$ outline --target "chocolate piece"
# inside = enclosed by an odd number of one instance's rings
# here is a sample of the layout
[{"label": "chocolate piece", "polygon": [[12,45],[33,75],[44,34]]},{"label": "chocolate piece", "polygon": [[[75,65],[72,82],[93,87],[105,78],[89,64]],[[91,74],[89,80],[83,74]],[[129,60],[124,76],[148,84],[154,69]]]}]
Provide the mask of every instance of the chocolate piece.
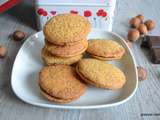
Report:
[{"label": "chocolate piece", "polygon": [[160,64],[160,36],[145,36],[143,40],[142,41],[141,47],[149,48],[151,57],[151,61],[156,64]]},{"label": "chocolate piece", "polygon": [[148,43],[147,41],[142,41],[141,46],[143,48],[149,48]]},{"label": "chocolate piece", "polygon": [[141,46],[141,47],[145,48],[149,48],[148,42],[150,38],[150,36],[145,36],[142,41]]},{"label": "chocolate piece", "polygon": [[148,43],[150,47],[151,48],[160,48],[160,36],[150,36],[149,41],[148,39]]},{"label": "chocolate piece", "polygon": [[155,64],[159,64],[160,62],[160,48],[152,48],[151,51],[151,61]]},{"label": "chocolate piece", "polygon": [[141,47],[145,47],[150,49],[155,48],[160,48],[160,36],[145,36],[142,42]]}]

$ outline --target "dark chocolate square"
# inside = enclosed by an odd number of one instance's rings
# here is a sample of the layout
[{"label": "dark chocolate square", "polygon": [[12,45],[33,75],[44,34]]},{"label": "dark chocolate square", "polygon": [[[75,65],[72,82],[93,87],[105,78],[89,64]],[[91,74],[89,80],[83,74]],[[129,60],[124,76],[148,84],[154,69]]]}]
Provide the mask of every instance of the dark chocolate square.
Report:
[{"label": "dark chocolate square", "polygon": [[151,51],[151,61],[155,64],[159,64],[160,62],[160,48],[152,48]]},{"label": "dark chocolate square", "polygon": [[150,48],[160,48],[160,36],[152,36],[148,37],[148,43]]},{"label": "dark chocolate square", "polygon": [[155,48],[160,48],[160,36],[151,36],[147,35],[147,37],[146,35],[142,41],[141,47],[150,48],[148,49]]},{"label": "dark chocolate square", "polygon": [[149,48],[149,46],[148,42],[150,38],[150,36],[145,36],[142,40],[141,47],[145,48]]}]

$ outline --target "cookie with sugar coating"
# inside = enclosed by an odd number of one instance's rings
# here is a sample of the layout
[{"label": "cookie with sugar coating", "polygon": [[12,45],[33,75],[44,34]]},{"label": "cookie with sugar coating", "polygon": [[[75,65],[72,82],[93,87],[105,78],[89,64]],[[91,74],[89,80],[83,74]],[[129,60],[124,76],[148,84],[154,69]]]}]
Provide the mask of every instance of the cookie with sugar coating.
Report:
[{"label": "cookie with sugar coating", "polygon": [[121,45],[115,41],[111,40],[101,39],[91,39],[90,41],[89,39],[89,44],[87,50],[87,51],[92,57],[102,60],[114,60],[119,59],[124,55],[125,51],[125,50],[122,45]]},{"label": "cookie with sugar coating", "polygon": [[106,61],[102,61],[94,59],[83,59],[79,61],[76,67],[76,70],[80,77],[86,82],[92,85],[100,88],[109,89],[113,89],[113,90],[122,88],[124,85],[126,81],[126,79],[124,74],[120,69],[113,65],[105,62]]},{"label": "cookie with sugar coating", "polygon": [[79,61],[83,56],[82,54],[81,54],[71,57],[66,58],[54,56],[50,53],[49,53],[45,47],[42,49],[41,55],[42,59],[46,66],[47,65],[52,65],[59,64],[70,65],[75,63]]},{"label": "cookie with sugar coating", "polygon": [[54,66],[49,66],[42,68],[39,74],[39,84],[41,92],[48,100],[61,103],[67,103],[77,99],[82,95],[85,93],[87,87],[86,86],[77,75],[74,68],[70,66],[64,65],[52,65]]},{"label": "cookie with sugar coating", "polygon": [[64,45],[68,43],[79,41],[80,41],[85,38],[86,38],[88,34],[91,30],[91,25],[89,21],[84,17],[76,14],[60,14],[56,16],[55,16],[48,21],[45,25],[43,29],[44,35],[48,41],[49,41],[54,44],[59,45]]},{"label": "cookie with sugar coating", "polygon": [[83,53],[87,48],[88,46],[88,41],[86,39],[76,42],[75,43],[75,44],[70,45],[66,45],[62,46],[56,45],[49,43],[46,39],[45,42],[45,47],[52,55],[60,57],[71,57],[76,56]]}]

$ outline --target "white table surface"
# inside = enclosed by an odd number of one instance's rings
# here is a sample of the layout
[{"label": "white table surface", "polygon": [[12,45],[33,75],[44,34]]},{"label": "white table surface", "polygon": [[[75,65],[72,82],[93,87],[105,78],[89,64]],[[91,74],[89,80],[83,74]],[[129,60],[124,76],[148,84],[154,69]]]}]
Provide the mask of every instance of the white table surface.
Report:
[{"label": "white table surface", "polygon": [[[0,120],[53,120],[142,120],[140,119],[149,120],[160,120],[160,73],[158,75],[158,68],[160,72],[160,67],[151,63],[148,51],[141,49],[138,41],[133,45],[132,50],[136,59],[137,65],[140,65],[144,67],[148,70],[148,78],[146,81],[140,82],[139,87],[136,93],[132,99],[122,105],[110,108],[90,110],[71,110],[51,109],[36,107],[25,103],[18,99],[11,90],[10,81],[12,66],[16,55],[19,49],[23,42],[16,42],[12,40],[9,36],[14,30],[19,29],[25,31],[29,35],[30,35],[36,32],[31,26],[36,24],[33,18],[34,14],[32,9],[25,9],[23,5],[15,7],[4,14],[0,14],[0,44],[7,46],[8,52],[6,59],[0,59]],[[156,29],[149,34],[156,35],[160,35],[160,0],[117,0],[117,2],[113,27],[113,31],[119,34],[125,38],[129,28],[128,21],[131,17],[135,15],[140,13],[144,15],[146,19],[153,19],[157,24]],[[150,116],[141,116],[141,114],[150,114]]]}]

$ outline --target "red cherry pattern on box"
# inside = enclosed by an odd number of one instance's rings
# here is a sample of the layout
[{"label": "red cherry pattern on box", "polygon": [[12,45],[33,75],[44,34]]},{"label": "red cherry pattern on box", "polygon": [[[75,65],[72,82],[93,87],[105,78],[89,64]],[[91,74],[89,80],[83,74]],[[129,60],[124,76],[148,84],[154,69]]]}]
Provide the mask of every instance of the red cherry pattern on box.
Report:
[{"label": "red cherry pattern on box", "polygon": [[97,13],[95,14],[98,16],[106,17],[108,15],[107,12],[102,9],[99,9]]},{"label": "red cherry pattern on box", "polygon": [[102,14],[102,17],[106,17],[108,15],[107,12],[104,11]]},{"label": "red cherry pattern on box", "polygon": [[71,10],[70,13],[73,14],[78,14],[78,11],[74,10]]},{"label": "red cherry pattern on box", "polygon": [[89,10],[85,10],[84,12],[84,16],[87,17],[88,17],[92,16],[92,12]]},{"label": "red cherry pattern on box", "polygon": [[39,8],[37,11],[37,13],[41,16],[47,16],[48,15],[47,10],[46,12],[43,8]]},{"label": "red cherry pattern on box", "polygon": [[50,12],[53,16],[56,15],[57,12],[55,11],[50,11]]},{"label": "red cherry pattern on box", "polygon": [[102,15],[104,11],[103,9],[99,9],[97,13],[96,12],[97,16],[102,16]]},{"label": "red cherry pattern on box", "polygon": [[44,11],[42,15],[45,16],[49,15],[48,14],[47,11]]},{"label": "red cherry pattern on box", "polygon": [[[97,13],[95,14],[98,16],[106,17],[108,14],[107,12],[102,9],[99,9]],[[48,15],[47,10],[46,12],[43,8],[39,8],[37,11],[38,14],[42,16],[47,16]],[[87,17],[88,17],[92,16],[92,12],[89,10],[85,10],[84,12],[84,16]],[[78,14],[78,11],[72,10],[69,12],[73,14]],[[56,16],[56,13],[58,12],[54,11],[49,12],[54,16],[55,14]]]},{"label": "red cherry pattern on box", "polygon": [[42,15],[44,10],[41,8],[40,7],[37,11],[38,14],[41,15]]}]

